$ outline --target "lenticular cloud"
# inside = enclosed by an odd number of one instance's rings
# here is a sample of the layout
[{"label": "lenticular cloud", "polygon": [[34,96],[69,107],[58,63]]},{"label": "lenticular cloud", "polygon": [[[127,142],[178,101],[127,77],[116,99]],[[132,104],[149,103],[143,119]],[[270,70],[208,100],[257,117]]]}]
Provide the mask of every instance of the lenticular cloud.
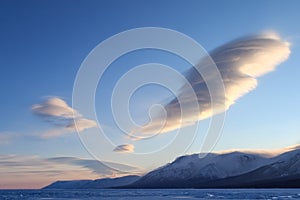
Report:
[{"label": "lenticular cloud", "polygon": [[41,137],[46,138],[56,137],[68,132],[81,132],[86,129],[97,127],[97,123],[92,120],[84,118],[79,112],[71,107],[63,100],[57,97],[50,97],[45,101],[40,104],[36,104],[31,107],[33,113],[44,118],[56,127],[55,129],[51,129],[43,133]]},{"label": "lenticular cloud", "polygon": [[[194,67],[187,72],[186,78],[194,91],[197,98],[196,100],[200,109],[188,105],[195,105],[190,102],[195,100],[186,93],[187,84],[183,85],[177,96],[181,97],[184,101],[179,102],[177,97],[164,106],[166,118],[162,119],[159,115],[148,124],[132,132],[139,133],[143,135],[158,133],[163,133],[178,129],[195,123],[200,120],[208,118],[214,115],[225,111],[241,97],[258,86],[257,78],[272,71],[281,63],[287,59],[290,53],[290,44],[274,34],[263,34],[246,37],[232,41],[216,49],[210,53],[210,58],[203,58],[196,68],[201,69],[209,67],[206,61],[212,59],[215,63],[222,77],[225,91],[220,91],[220,96],[216,95],[220,103],[212,110],[211,97],[208,88],[203,78]],[[182,117],[181,113],[182,103],[187,110],[188,115]],[[161,120],[165,120],[164,126],[161,128]],[[208,78],[215,78],[213,74]]]}]

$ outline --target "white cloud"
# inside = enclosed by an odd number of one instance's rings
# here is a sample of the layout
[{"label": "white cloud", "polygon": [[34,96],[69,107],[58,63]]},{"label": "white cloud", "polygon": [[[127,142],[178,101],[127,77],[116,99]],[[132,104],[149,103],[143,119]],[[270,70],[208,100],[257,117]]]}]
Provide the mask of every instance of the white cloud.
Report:
[{"label": "white cloud", "polygon": [[81,132],[87,129],[92,128],[97,126],[97,123],[95,121],[84,118],[78,111],[72,108],[63,100],[57,97],[51,97],[46,100],[40,104],[36,104],[32,106],[32,112],[37,115],[45,119],[49,123],[55,125],[55,128],[49,130],[43,133],[42,136],[44,138],[50,138],[55,137],[71,132],[77,132],[75,131]]},{"label": "white cloud", "polygon": [[[213,60],[216,64],[219,71],[223,79],[225,89],[225,97],[223,95],[224,91],[220,91],[220,93],[217,97],[216,102],[220,102],[213,111],[211,107],[211,97],[208,91],[206,84],[203,79],[194,68],[190,69],[187,73],[186,78],[195,92],[200,109],[191,106],[193,99],[186,91],[187,85],[183,85],[177,96],[184,100],[180,106],[178,99],[174,99],[164,106],[165,112],[152,120],[150,123],[136,130],[131,131],[136,135],[139,134],[143,135],[159,133],[164,133],[184,127],[195,123],[200,120],[208,118],[214,115],[225,111],[241,97],[257,87],[258,83],[257,78],[274,70],[276,66],[284,61],[289,57],[290,51],[290,44],[282,40],[275,34],[268,33],[244,38],[230,42],[212,51],[210,55]],[[197,67],[204,69],[208,67],[207,62],[208,58],[203,58]],[[183,106],[189,110],[185,110],[188,116],[181,117],[181,107]],[[162,124],[165,114],[166,113],[166,121]],[[209,78],[213,79],[215,75],[213,74]]]},{"label": "white cloud", "polygon": [[129,153],[134,152],[134,145],[130,144],[122,144],[124,145],[120,145],[116,147],[113,151],[115,152],[124,153]]}]

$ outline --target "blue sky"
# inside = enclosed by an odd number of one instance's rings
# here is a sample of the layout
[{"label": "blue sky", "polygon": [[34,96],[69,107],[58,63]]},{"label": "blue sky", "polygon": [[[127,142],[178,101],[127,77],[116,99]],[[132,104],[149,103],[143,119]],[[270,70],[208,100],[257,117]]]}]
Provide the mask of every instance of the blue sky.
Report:
[{"label": "blue sky", "polygon": [[[298,23],[300,3],[296,0],[286,1],[240,1],[236,0],[220,1],[87,1],[73,1],[69,0],[57,1],[7,1],[0,2],[0,22],[1,26],[0,37],[0,81],[1,101],[0,110],[2,114],[0,125],[0,135],[4,138],[0,144],[0,155],[36,156],[45,157],[70,156],[90,159],[91,157],[81,143],[77,134],[71,133],[48,139],[42,138],[38,135],[54,127],[43,119],[33,113],[31,109],[34,104],[39,104],[49,97],[58,97],[64,100],[68,105],[72,105],[72,91],[76,74],[82,62],[91,50],[102,41],[118,33],[129,29],[143,27],[163,27],[181,32],[191,37],[209,51],[227,42],[242,36],[272,30],[291,43],[291,53],[288,59],[274,71],[258,79],[259,83],[257,88],[237,101],[227,112],[223,133],[214,150],[239,149],[274,149],[296,144],[300,142],[299,132],[300,106],[296,103],[300,102],[299,88],[300,27]],[[191,67],[186,61],[165,52],[148,50],[130,53],[114,62],[104,78],[103,84],[97,88],[95,108],[99,119],[112,131],[111,138],[118,143],[122,142],[118,135],[111,117],[108,99],[114,84],[120,76],[133,66],[149,62],[165,63],[182,72]],[[134,116],[143,123],[145,107],[169,95],[168,91],[153,86],[137,92],[133,99]],[[179,155],[165,153],[155,162],[145,159],[143,168],[153,168],[170,161]],[[136,165],[141,160],[116,156],[112,161]],[[199,152],[199,145],[204,136],[199,133],[198,141],[187,153]],[[173,137],[172,132],[158,137],[161,144]],[[143,152],[156,146],[147,147],[144,143],[135,147]],[[200,126],[207,129],[208,121],[202,121]]]}]

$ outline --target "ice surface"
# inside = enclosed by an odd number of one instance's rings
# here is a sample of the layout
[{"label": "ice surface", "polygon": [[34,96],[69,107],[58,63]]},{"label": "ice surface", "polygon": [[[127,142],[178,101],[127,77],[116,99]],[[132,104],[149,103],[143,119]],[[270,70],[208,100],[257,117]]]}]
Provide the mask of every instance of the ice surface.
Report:
[{"label": "ice surface", "polygon": [[0,190],[0,200],[20,200],[18,199],[26,200],[64,200],[68,199],[77,200],[88,200],[86,199],[94,200],[98,199],[127,200],[132,200],[141,199],[145,200],[152,199],[159,200],[164,199],[270,199],[270,200],[274,199],[278,200],[285,199],[300,199],[300,189],[163,189],[165,190],[157,189],[97,189],[93,190]]}]

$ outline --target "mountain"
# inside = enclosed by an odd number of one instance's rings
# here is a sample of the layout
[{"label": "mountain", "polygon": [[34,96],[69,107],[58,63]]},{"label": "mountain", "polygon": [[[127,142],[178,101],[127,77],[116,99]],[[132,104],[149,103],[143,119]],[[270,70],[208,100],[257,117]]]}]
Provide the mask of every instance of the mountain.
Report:
[{"label": "mountain", "polygon": [[57,181],[43,188],[44,189],[98,189],[105,188],[118,187],[130,184],[135,181],[139,178],[139,176],[132,175],[128,176],[127,176],[115,178],[107,178],[92,180],[81,180],[61,181]]},{"label": "mountain", "polygon": [[297,148],[276,156],[270,157],[263,154],[239,152],[233,152],[222,154],[209,154],[203,158],[199,158],[199,154],[184,156],[178,158],[173,162],[148,173],[126,187],[139,188],[212,188],[241,187],[271,187],[275,186],[280,187],[288,186],[293,187],[300,187],[300,149]]},{"label": "mountain", "polygon": [[286,149],[280,153],[272,154],[264,152],[235,151],[224,153],[211,153],[201,159],[198,154],[182,156],[178,158],[174,161],[152,171],[141,177],[137,176],[128,176],[117,178],[108,178],[93,180],[63,181],[58,181],[44,188],[47,189],[73,189],[126,188],[275,188],[286,188],[290,187],[295,188],[300,188],[300,146],[292,148]]}]

